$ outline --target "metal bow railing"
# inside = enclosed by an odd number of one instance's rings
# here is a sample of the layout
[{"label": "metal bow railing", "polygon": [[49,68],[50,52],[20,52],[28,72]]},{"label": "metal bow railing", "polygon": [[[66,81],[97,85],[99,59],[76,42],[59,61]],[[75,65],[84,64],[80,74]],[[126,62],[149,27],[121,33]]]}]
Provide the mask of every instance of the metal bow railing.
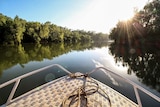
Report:
[{"label": "metal bow railing", "polygon": [[12,99],[20,82],[21,80],[22,79],[32,75],[43,71],[52,67],[57,67],[61,69],[66,72],[66,73],[71,74],[71,72],[64,68],[60,65],[56,64],[52,64],[54,65],[51,65],[38,69],[31,72],[18,77],[9,81],[4,83],[1,85],[0,84],[0,89],[13,83],[15,83],[9,96],[7,100],[6,105],[7,105],[12,102]]},{"label": "metal bow railing", "polygon": [[[61,69],[67,73],[69,74],[73,74],[71,72],[61,66],[62,65],[55,64],[51,65],[50,65],[37,70],[35,70],[31,72],[18,77],[7,82],[0,85],[0,89],[9,85],[10,84],[15,83],[9,96],[7,100],[6,105],[10,104],[13,100],[13,97],[19,84],[21,80],[22,79],[32,75],[43,71],[52,67],[57,67]],[[101,71],[105,72],[109,73],[108,72],[119,77],[126,82],[132,85],[133,86],[136,97],[139,107],[142,107],[142,105],[140,97],[138,91],[138,89],[145,93],[151,97],[159,102],[160,102],[160,98],[157,96],[153,94],[147,90],[136,84],[130,80],[119,75],[110,70],[106,69],[108,68],[100,67],[98,67],[96,68],[91,71],[86,73],[88,75],[101,69],[104,69]]]}]

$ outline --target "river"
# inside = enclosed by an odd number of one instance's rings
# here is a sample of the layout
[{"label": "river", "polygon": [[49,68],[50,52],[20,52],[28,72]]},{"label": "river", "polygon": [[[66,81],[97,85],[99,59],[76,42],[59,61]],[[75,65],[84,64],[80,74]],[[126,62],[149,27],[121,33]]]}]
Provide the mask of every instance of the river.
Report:
[{"label": "river", "polygon": [[[125,49],[121,49],[117,55],[117,49],[114,48],[114,45],[110,45],[109,43],[84,43],[66,44],[60,43],[62,44],[25,44],[17,46],[0,46],[0,84],[1,84],[14,78],[32,71],[52,64],[59,64],[67,69],[72,72],[80,72],[84,73],[92,70],[97,67],[102,66],[124,77],[129,79],[139,85],[160,97],[160,71],[159,73],[160,63],[156,61],[158,56],[152,53],[148,54],[146,53],[144,57],[136,53],[143,50],[130,49],[132,56],[124,54]],[[44,73],[41,73],[37,75],[29,77],[22,81],[22,85],[21,83],[16,93],[15,97],[37,86],[45,83],[52,80],[60,77],[66,75],[65,73],[60,70],[55,68],[55,72],[54,73],[49,70]],[[97,73],[90,75],[94,78],[110,86],[126,96],[136,102],[135,95],[131,93],[133,93],[133,88],[128,84],[111,75],[106,75],[102,72],[95,72]],[[149,98],[147,98],[142,92],[143,106],[148,107],[153,106],[158,107],[160,104]],[[9,93],[11,85],[4,89],[0,89],[0,104],[3,104],[6,99],[7,93]]]}]

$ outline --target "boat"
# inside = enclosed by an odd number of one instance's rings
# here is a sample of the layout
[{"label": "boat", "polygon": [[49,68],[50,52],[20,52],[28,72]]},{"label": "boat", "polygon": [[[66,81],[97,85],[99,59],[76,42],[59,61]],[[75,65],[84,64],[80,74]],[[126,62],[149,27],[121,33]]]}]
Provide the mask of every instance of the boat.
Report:
[{"label": "boat", "polygon": [[[103,67],[98,67],[89,72],[88,72],[84,74],[79,72],[73,73],[72,73],[60,65],[56,64],[53,64],[28,73],[11,80],[0,85],[0,89],[5,87],[9,85],[10,84],[14,83],[14,85],[6,103],[1,106],[4,107],[142,107],[142,105],[140,97],[138,91],[138,89],[144,92],[151,97],[159,102],[160,102],[160,98],[148,91],[136,84],[130,80],[123,77]],[[15,98],[13,98],[14,94],[15,94],[16,90],[22,79],[38,73],[43,72],[47,69],[51,68],[52,67],[57,67],[59,68],[68,74],[64,76],[49,82],[37,87],[26,93]],[[131,100],[117,91],[103,83],[89,76],[93,73],[101,70],[103,72],[111,73],[111,74],[119,76],[119,77],[133,86],[137,101],[137,103]]]}]

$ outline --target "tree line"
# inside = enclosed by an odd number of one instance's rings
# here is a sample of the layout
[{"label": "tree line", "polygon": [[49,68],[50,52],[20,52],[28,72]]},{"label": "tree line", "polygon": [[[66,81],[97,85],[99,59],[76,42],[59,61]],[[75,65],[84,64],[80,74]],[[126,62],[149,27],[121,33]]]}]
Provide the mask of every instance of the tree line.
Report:
[{"label": "tree line", "polygon": [[160,0],[153,0],[152,2],[148,2],[144,7],[143,9],[139,10],[139,11],[135,9],[135,13],[134,17],[127,21],[119,21],[116,26],[111,31],[109,35],[110,39],[113,39],[116,43],[121,44],[129,44],[130,46],[131,47],[135,45],[147,43],[145,44],[154,44],[158,48],[160,48]]},{"label": "tree line", "polygon": [[144,7],[143,9],[139,11],[135,11],[135,14],[133,18],[127,21],[119,21],[116,26],[111,31],[110,35],[109,36],[111,40],[112,38],[115,42],[110,45],[109,49],[111,54],[114,56],[115,62],[122,62],[123,66],[127,66],[128,68],[128,74],[131,74],[133,71],[139,79],[140,81],[153,88],[160,92],[160,86],[159,88],[160,80],[160,59],[160,9],[160,0],[153,0],[152,2],[148,2]]},{"label": "tree line", "polygon": [[91,32],[92,31],[77,30],[73,30],[63,27],[55,25],[48,21],[44,23],[36,22],[30,22],[20,18],[17,16],[13,19],[4,15],[1,12],[0,14],[0,44],[12,44],[31,43],[37,43],[56,42],[66,42],[73,43],[80,42],[84,42],[93,41],[91,42],[98,41],[103,41],[108,39],[108,35],[107,34]]}]

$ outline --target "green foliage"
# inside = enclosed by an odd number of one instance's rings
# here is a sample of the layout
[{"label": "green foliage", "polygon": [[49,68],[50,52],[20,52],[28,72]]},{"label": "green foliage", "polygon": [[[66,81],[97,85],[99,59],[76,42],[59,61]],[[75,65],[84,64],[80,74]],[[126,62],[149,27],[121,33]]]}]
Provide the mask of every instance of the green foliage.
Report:
[{"label": "green foliage", "polygon": [[144,7],[143,10],[140,11],[135,14],[134,20],[139,21],[137,22],[144,26],[146,28],[148,33],[150,34],[154,34],[152,33],[157,34],[158,32],[158,34],[160,33],[159,28],[160,30],[160,1],[158,0],[153,0],[152,2],[148,2]]},{"label": "green foliage", "polygon": [[65,28],[52,24],[50,23],[52,22],[47,22],[43,24],[42,24],[38,22],[28,22],[22,19],[17,16],[13,19],[10,18],[1,14],[0,15],[0,35],[1,33],[0,39],[0,43],[7,44],[16,44],[20,45],[22,43],[40,43],[57,42],[55,43],[61,42],[76,43],[82,41],[80,42],[98,41],[107,41],[107,35],[100,33],[88,32],[80,30],[77,30],[75,31]]},{"label": "green foliage", "polygon": [[[160,1],[158,0],[153,0],[152,2],[148,2],[144,7],[142,10],[136,12],[133,18],[127,21],[119,21],[116,26],[116,27],[113,28],[109,36],[111,40],[112,38],[116,43],[121,44],[129,44],[130,47],[132,47],[138,43],[139,43],[143,44],[144,42],[147,43],[151,42],[156,44],[159,44],[160,42],[160,37],[159,39],[160,33]],[[158,45],[156,46],[159,47]],[[133,40],[135,41],[132,41]]]},{"label": "green foliage", "polygon": [[39,35],[41,39],[48,39],[49,33],[49,24],[51,24],[46,22],[45,24],[41,24],[40,29]]},{"label": "green foliage", "polygon": [[28,43],[32,42],[35,43],[39,43],[40,42],[39,31],[40,33],[40,28],[41,24],[38,22],[27,22],[26,25],[26,31],[24,33],[24,38],[23,42]]},{"label": "green foliage", "polygon": [[23,34],[25,30],[25,27],[26,21],[22,19],[20,19],[17,15],[14,19],[13,25],[12,34],[14,38],[14,42],[17,44],[21,44],[21,40],[23,39]]},{"label": "green foliage", "polygon": [[133,72],[139,77],[142,82],[146,84],[155,87],[153,88],[158,87],[158,91],[160,91],[160,88],[157,86],[159,85],[160,75],[159,71],[160,69],[160,60],[159,62],[160,57],[159,53],[160,47],[160,0],[153,0],[152,2],[148,2],[144,7],[142,10],[136,12],[133,18],[127,21],[119,21],[116,26],[117,27],[114,27],[110,33],[109,38],[115,41],[110,46],[110,51],[112,55],[113,55],[116,62],[120,62],[124,63],[121,65],[129,67],[128,68],[128,73],[130,74]]}]

